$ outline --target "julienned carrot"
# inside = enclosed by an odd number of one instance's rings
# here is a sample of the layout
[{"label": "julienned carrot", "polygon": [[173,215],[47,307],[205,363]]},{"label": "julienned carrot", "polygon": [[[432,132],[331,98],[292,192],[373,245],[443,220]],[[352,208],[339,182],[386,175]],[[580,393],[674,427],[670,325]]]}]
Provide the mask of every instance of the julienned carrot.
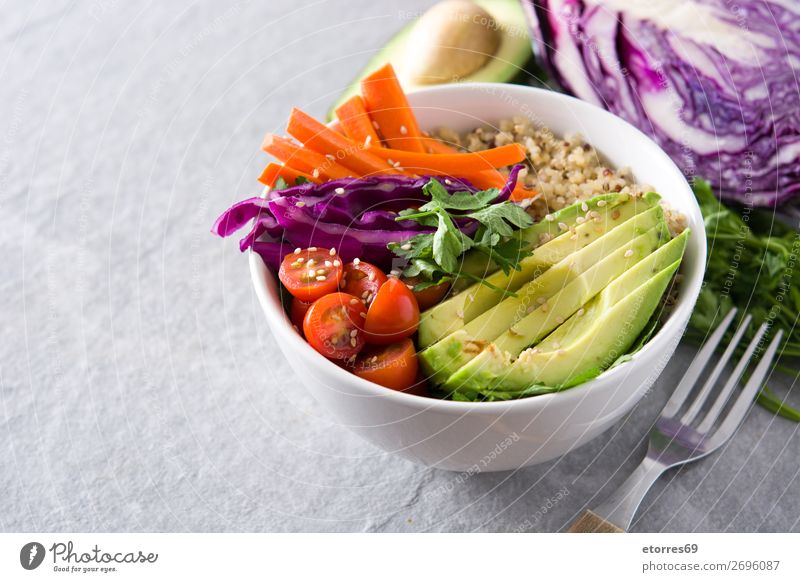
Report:
[{"label": "julienned carrot", "polygon": [[311,149],[322,154],[327,158],[335,160],[341,165],[351,169],[359,176],[378,174],[394,174],[398,173],[383,159],[364,149],[364,143],[357,143],[326,126],[303,112],[297,108],[292,109],[286,131],[304,144],[305,148]]},{"label": "julienned carrot", "polygon": [[310,175],[285,165],[270,162],[264,170],[258,180],[266,186],[273,187],[279,178],[283,179],[289,186],[295,186],[297,178],[303,178],[308,181],[313,182],[318,182],[319,180]]},{"label": "julienned carrot", "polygon": [[377,130],[387,147],[414,152],[425,153],[425,147],[420,139],[422,135],[413,112],[402,89],[392,66],[388,63],[365,78],[361,82],[361,92],[367,110],[371,118],[377,125]]},{"label": "julienned carrot", "polygon": [[360,95],[354,95],[334,111],[342,130],[346,136],[360,144],[368,143],[379,144],[379,137],[366,110],[363,99]]},{"label": "julienned carrot", "polygon": [[433,154],[443,154],[458,153],[456,149],[435,138],[423,135],[420,139],[421,139],[427,152]]},{"label": "julienned carrot", "polygon": [[303,147],[289,139],[271,134],[267,134],[262,144],[262,149],[290,167],[310,175],[315,178],[320,178],[324,180],[330,180],[355,176],[354,172],[321,154],[312,150]]},{"label": "julienned carrot", "polygon": [[514,143],[477,152],[440,154],[434,154],[411,152],[370,146],[369,151],[393,164],[397,164],[405,170],[411,170],[418,173],[437,172],[451,174],[456,176],[477,173],[484,170],[512,165],[525,159],[525,149],[521,144]]}]

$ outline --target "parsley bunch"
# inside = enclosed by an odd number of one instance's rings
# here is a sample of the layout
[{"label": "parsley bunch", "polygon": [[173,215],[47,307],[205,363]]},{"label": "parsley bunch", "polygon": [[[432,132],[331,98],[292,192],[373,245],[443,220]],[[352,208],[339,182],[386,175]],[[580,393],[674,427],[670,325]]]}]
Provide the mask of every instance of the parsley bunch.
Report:
[{"label": "parsley bunch", "polygon": [[[395,254],[409,261],[402,274],[408,277],[420,276],[426,280],[415,287],[416,292],[451,280],[458,276],[467,277],[507,294],[508,292],[495,286],[476,276],[459,271],[460,257],[467,251],[473,250],[484,254],[507,274],[513,269],[520,270],[519,261],[530,254],[526,243],[520,239],[517,233],[533,223],[531,217],[519,206],[507,201],[495,203],[500,191],[494,188],[478,192],[458,192],[451,194],[435,179],[431,179],[423,188],[423,192],[432,199],[418,209],[411,209],[400,212],[396,220],[412,220],[429,227],[436,228],[435,232],[419,234],[402,243],[392,243],[388,246]],[[462,231],[474,229],[474,234],[470,237]]]}]

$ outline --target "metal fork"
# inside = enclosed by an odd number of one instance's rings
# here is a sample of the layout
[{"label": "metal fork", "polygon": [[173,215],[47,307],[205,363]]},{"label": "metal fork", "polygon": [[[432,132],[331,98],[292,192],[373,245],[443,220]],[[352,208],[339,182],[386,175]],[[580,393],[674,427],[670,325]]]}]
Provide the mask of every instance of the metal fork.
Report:
[{"label": "metal fork", "polygon": [[751,315],[745,316],[728,346],[693,400],[689,400],[690,394],[706,365],[711,359],[736,314],[734,308],[726,316],[695,357],[649,434],[649,446],[644,460],[615,492],[595,508],[586,510],[570,528],[569,532],[620,532],[628,529],[639,505],[654,482],[667,469],[701,459],[718,449],[734,434],[753,402],[755,396],[768,374],[783,334],[782,330],[778,330],[746,384],[723,419],[721,414],[768,328],[766,323],[761,325],[711,406],[698,422],[698,416],[717,385],[719,378],[751,322]]}]

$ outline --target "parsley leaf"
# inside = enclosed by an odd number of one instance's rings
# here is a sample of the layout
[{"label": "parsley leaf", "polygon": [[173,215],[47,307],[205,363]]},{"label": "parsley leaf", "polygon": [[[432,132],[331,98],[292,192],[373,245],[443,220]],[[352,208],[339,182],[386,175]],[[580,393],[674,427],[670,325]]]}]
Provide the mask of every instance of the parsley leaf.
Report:
[{"label": "parsley leaf", "polygon": [[[432,199],[419,208],[400,211],[396,220],[412,220],[431,228],[436,228],[435,232],[416,235],[402,244],[393,243],[388,246],[395,254],[409,261],[403,273],[409,277],[421,276],[427,280],[416,287],[437,285],[463,274],[459,273],[459,257],[472,248],[487,255],[507,274],[512,269],[520,270],[519,261],[530,254],[527,246],[517,234],[519,230],[531,225],[533,221],[521,207],[507,201],[494,203],[500,191],[494,188],[474,193],[468,192],[458,192],[451,194],[435,179],[431,179],[423,188],[423,192]],[[462,232],[458,224],[464,225],[465,221],[479,224],[472,238]],[[473,279],[494,288],[481,278]]]}]

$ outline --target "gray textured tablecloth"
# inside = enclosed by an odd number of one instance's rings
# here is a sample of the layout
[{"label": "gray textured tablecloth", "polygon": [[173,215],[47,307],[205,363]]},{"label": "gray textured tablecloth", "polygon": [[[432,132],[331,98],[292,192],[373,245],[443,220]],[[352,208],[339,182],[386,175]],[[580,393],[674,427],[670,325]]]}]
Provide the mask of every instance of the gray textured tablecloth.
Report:
[{"label": "gray textured tablecloth", "polygon": [[[375,49],[427,2],[359,1],[196,3],[94,2],[11,2],[0,21],[0,207],[2,211],[0,278],[0,528],[4,531],[317,531],[554,531],[564,528],[582,508],[613,489],[644,453],[643,437],[693,352],[683,346],[653,391],[621,423],[591,443],[559,460],[517,472],[463,476],[421,467],[381,453],[331,421],[307,393],[279,353],[251,290],[246,260],[234,243],[210,236],[212,219],[232,202],[259,191],[255,180],[266,159],[257,146],[266,130],[280,130],[292,104],[320,116]],[[723,452],[661,480],[648,496],[633,529],[640,531],[800,531],[799,426],[755,407],[741,431]]]}]

